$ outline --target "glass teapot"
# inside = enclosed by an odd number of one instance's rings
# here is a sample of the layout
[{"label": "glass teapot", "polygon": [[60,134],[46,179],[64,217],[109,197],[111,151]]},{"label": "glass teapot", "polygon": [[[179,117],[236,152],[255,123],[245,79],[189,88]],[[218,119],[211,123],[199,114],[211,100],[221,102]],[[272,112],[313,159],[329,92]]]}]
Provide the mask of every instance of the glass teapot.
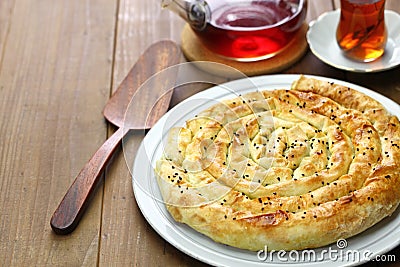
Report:
[{"label": "glass teapot", "polygon": [[184,19],[192,28],[203,45],[209,50],[223,57],[238,61],[254,61],[269,58],[284,50],[291,42],[305,20],[307,9],[307,0],[195,0],[162,0],[162,7],[167,8],[174,12]]}]

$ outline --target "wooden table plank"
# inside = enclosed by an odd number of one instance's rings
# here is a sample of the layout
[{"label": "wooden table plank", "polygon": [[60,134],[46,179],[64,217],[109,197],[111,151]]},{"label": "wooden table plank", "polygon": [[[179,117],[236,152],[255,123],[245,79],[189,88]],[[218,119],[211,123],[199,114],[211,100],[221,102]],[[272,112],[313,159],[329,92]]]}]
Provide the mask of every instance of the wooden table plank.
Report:
[{"label": "wooden table plank", "polygon": [[333,2],[329,0],[308,0],[308,6],[307,21],[309,21],[309,22],[316,19],[318,16],[325,12],[326,12],[330,11],[334,9]]},{"label": "wooden table plank", "polygon": [[[8,35],[9,29],[11,22],[15,1],[13,0],[3,0],[5,1],[0,1],[0,59],[4,52],[4,44],[6,43],[6,39]],[[0,61],[0,69],[1,67],[1,59]]]},{"label": "wooden table plank", "polygon": [[400,7],[400,1],[396,0],[386,0],[385,8],[391,10],[393,10],[399,13]]},{"label": "wooden table plank", "polygon": [[[91,4],[83,1],[23,0],[15,2],[10,23],[1,59],[0,84],[1,91],[0,106],[0,180],[0,266],[83,265],[94,266],[97,261],[102,195],[98,194],[76,232],[69,236],[56,236],[50,229],[49,220],[58,203],[79,170],[106,137],[106,125],[103,121],[101,113],[104,103],[108,99],[111,74],[111,60],[116,5],[110,0],[97,0]],[[1,11],[2,22],[7,12]],[[13,6],[12,1],[8,1],[9,6]]]},{"label": "wooden table plank", "polygon": [[[133,195],[131,175],[129,171],[133,163],[134,153],[145,135],[138,130],[129,136],[129,144],[124,145],[125,151],[116,155],[112,164],[108,169],[105,182],[103,215],[99,264],[103,266],[117,265],[122,266],[155,266],[161,262],[173,263],[182,259],[165,252],[166,243],[146,222],[137,206]],[[161,10],[160,6],[151,1],[134,1],[124,0],[119,3],[117,30],[113,80],[113,92],[133,65],[142,52],[151,44],[161,39],[171,39],[178,42],[180,37],[180,30],[184,24],[182,20],[167,10]],[[190,263],[192,259],[183,254]]]}]

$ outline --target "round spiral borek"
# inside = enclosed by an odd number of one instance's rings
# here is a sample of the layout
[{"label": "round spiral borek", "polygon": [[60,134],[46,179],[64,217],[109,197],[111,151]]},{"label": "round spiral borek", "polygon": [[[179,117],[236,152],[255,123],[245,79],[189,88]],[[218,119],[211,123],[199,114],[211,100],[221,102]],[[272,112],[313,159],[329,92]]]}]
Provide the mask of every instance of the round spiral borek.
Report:
[{"label": "round spiral borek", "polygon": [[[297,83],[298,90],[281,90],[254,92],[225,101],[211,107],[187,122],[186,127],[173,129],[163,158],[157,164],[159,183],[164,199],[175,219],[189,224],[194,228],[220,242],[249,249],[256,249],[263,246],[262,242],[277,242],[266,237],[258,243],[250,240],[252,231],[244,245],[236,245],[236,241],[226,241],[215,232],[213,224],[231,226],[232,221],[240,222],[240,227],[268,228],[270,236],[274,236],[272,226],[285,225],[286,230],[290,232],[290,225],[301,227],[303,221],[318,229],[327,218],[333,222],[323,232],[335,230],[335,234],[326,234],[329,241],[293,244],[286,241],[284,249],[314,247],[349,236],[349,227],[358,231],[378,221],[369,219],[362,225],[348,226],[355,219],[352,214],[341,215],[343,209],[362,202],[386,210],[385,214],[391,213],[398,206],[398,200],[388,200],[395,190],[399,191],[400,153],[400,134],[398,118],[389,115],[379,103],[349,88],[326,83],[320,86],[310,85]],[[325,86],[336,93],[326,93]],[[358,214],[359,218],[371,214]],[[368,98],[368,105],[361,102]],[[278,242],[277,248],[282,248],[282,244]],[[352,95],[351,101],[345,100]],[[207,214],[199,217],[199,213]]]}]

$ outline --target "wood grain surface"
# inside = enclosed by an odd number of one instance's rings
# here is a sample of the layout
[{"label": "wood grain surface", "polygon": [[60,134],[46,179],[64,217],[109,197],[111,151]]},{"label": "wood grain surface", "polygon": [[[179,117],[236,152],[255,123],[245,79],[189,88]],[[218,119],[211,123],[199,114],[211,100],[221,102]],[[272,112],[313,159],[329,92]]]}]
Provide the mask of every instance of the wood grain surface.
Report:
[{"label": "wood grain surface", "polygon": [[[136,150],[146,132],[134,132],[129,135],[129,151],[122,150],[108,167],[103,182],[76,230],[71,235],[59,236],[52,232],[49,222],[52,214],[76,175],[101,144],[116,130],[105,121],[102,115],[104,105],[142,52],[150,45],[158,40],[169,39],[179,42],[184,21],[167,10],[160,9],[160,1],[124,0],[68,0],[0,0],[0,224],[0,266],[207,266],[202,263],[182,253],[166,242],[155,232],[142,216],[134,199],[130,171]],[[400,68],[373,74],[356,74],[338,70],[319,61],[311,52],[307,52],[303,59],[281,73],[301,73],[318,75],[346,80],[368,87],[400,103]],[[309,0],[308,21],[315,19],[322,13],[338,7],[339,0]],[[189,96],[204,89],[207,85],[183,86],[174,90],[172,106]],[[400,12],[400,0],[387,0],[387,8]],[[394,262],[379,263],[369,262],[366,266],[396,266]],[[399,248],[388,253],[397,255],[397,266],[400,259]]]},{"label": "wood grain surface", "polygon": [[[172,67],[180,63],[181,55],[179,47],[175,42],[164,40],[152,44],[140,57],[108,101],[102,113],[108,121],[119,128],[111,135],[84,166],[70,187],[52,216],[50,224],[54,232],[58,234],[69,234],[76,228],[81,218],[94,195],[105,169],[117,148],[121,143],[128,130],[146,130],[151,128],[168,110],[173,91],[171,90],[175,85],[178,71],[166,71],[177,69]],[[131,112],[134,116],[125,116]],[[165,70],[165,75],[159,73]],[[152,79],[155,74],[160,74]]]},{"label": "wood grain surface", "polygon": [[92,265],[97,263],[102,205],[102,194],[97,194],[83,221],[84,227],[77,230],[74,234],[64,237],[55,236],[49,227],[49,221],[52,212],[83,164],[102,143],[107,136],[105,123],[101,113],[104,105],[109,96],[112,70],[111,62],[114,40],[116,4],[109,0],[99,1],[94,5],[82,1],[25,0],[21,1],[1,1],[2,5],[9,6],[9,12],[4,12],[8,17],[6,23],[0,25],[2,34],[0,43],[2,48],[0,76],[1,96],[0,100],[1,132],[0,175],[1,179],[0,198],[1,221],[0,232],[0,266],[22,266],[64,264],[71,265]]}]

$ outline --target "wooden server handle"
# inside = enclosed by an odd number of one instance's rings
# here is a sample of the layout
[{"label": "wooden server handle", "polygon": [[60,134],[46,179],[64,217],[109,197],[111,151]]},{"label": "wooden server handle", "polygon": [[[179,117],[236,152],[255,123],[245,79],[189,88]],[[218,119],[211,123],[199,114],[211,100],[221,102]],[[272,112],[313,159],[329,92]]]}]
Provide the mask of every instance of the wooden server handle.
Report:
[{"label": "wooden server handle", "polygon": [[68,190],[52,217],[50,223],[54,232],[58,234],[67,234],[72,232],[78,224],[90,200],[93,196],[99,182],[102,174],[108,162],[111,158],[114,152],[124,136],[129,131],[119,128],[95,153],[82,169]]}]

